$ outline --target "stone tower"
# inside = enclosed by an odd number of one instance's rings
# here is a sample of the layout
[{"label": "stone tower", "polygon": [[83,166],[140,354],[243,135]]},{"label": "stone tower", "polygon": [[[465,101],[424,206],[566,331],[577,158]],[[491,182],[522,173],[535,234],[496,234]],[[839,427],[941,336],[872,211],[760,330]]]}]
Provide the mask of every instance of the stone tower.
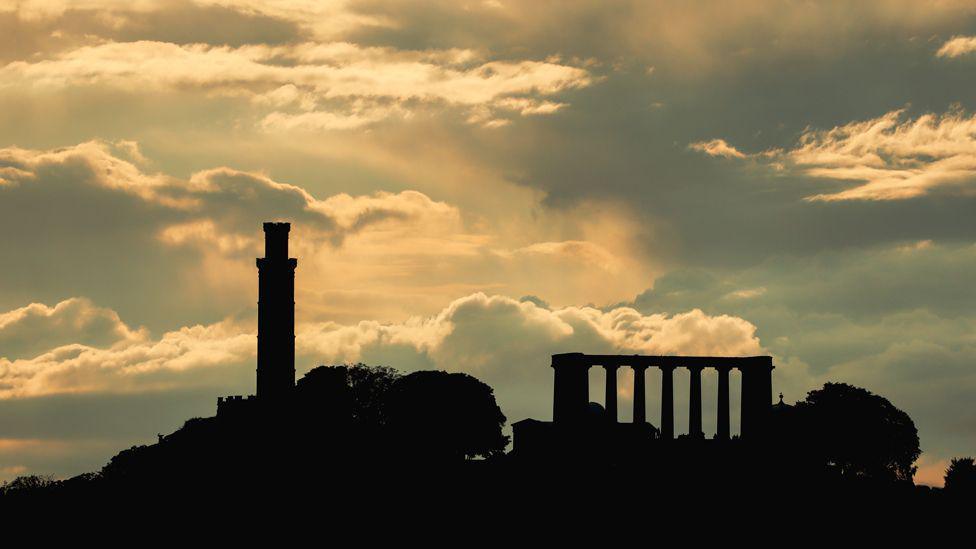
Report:
[{"label": "stone tower", "polygon": [[286,399],[295,386],[294,277],[298,259],[288,257],[288,241],[290,224],[281,222],[265,222],[263,226],[265,237],[265,257],[256,259],[259,276],[257,370],[257,398],[266,401]]}]

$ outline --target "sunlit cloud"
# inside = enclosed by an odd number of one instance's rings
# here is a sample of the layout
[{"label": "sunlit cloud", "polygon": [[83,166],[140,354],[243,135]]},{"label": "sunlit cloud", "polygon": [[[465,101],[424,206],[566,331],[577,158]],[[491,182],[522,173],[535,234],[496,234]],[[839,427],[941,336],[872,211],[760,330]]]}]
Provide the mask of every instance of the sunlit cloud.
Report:
[{"label": "sunlit cloud", "polygon": [[505,256],[519,255],[528,256],[541,256],[567,259],[580,262],[611,273],[618,272],[622,266],[618,258],[602,247],[594,243],[585,241],[564,241],[560,242],[539,242],[507,252],[503,251],[499,253]]},{"label": "sunlit cloud", "polygon": [[106,85],[137,93],[145,88],[196,89],[217,95],[250,97],[255,105],[278,109],[294,105],[298,110],[265,113],[260,126],[271,129],[305,128],[327,130],[356,128],[398,115],[407,116],[419,104],[437,102],[469,108],[514,110],[524,115],[552,114],[566,105],[530,96],[549,96],[570,89],[588,86],[593,82],[587,70],[547,61],[485,61],[469,50],[405,51],[375,47],[367,48],[348,43],[306,43],[284,46],[251,45],[235,48],[202,44],[180,45],[162,42],[142,41],[128,43],[112,42],[79,48],[39,61],[16,61],[0,69],[0,76],[7,86],[21,85],[51,88]]},{"label": "sunlit cloud", "polygon": [[[202,9],[217,7],[248,14],[255,14],[296,23],[318,38],[323,39],[334,38],[357,28],[393,25],[392,21],[384,17],[359,14],[349,9],[350,0],[191,0],[175,4],[186,12],[193,8]],[[18,15],[28,20],[47,20],[64,16],[68,12],[93,12],[110,27],[124,28],[132,23],[133,14],[150,14],[174,8],[174,2],[167,0],[21,0],[11,7]]]},{"label": "sunlit cloud", "polygon": [[[421,360],[442,369],[468,371],[495,381],[516,365],[530,370],[554,348],[599,349],[625,353],[750,355],[762,351],[752,323],[727,315],[709,316],[698,310],[673,315],[659,314],[645,315],[625,306],[606,311],[588,307],[551,308],[503,296],[477,293],[454,300],[432,317],[413,317],[397,324],[366,320],[353,324],[301,322],[297,325],[296,351],[305,370],[317,363],[360,361],[374,354],[404,353],[404,363],[411,364]],[[112,341],[59,344],[27,358],[0,358],[0,398],[96,392],[133,392],[194,386],[209,377],[198,375],[201,370],[235,367],[250,370],[256,347],[253,322],[243,322],[229,318],[216,324],[183,327],[151,340],[142,333],[137,337],[109,310],[122,332]],[[50,311],[88,301],[75,297],[55,307],[36,305],[30,307]],[[2,314],[2,318],[23,316],[23,309]],[[7,328],[0,326],[0,338]]]},{"label": "sunlit cloud", "polygon": [[940,57],[954,58],[962,56],[976,51],[976,37],[966,36],[956,36],[944,43],[941,48],[937,51],[936,55]]},{"label": "sunlit cloud", "polygon": [[763,287],[756,288],[736,290],[725,295],[727,299],[743,300],[741,299],[753,299],[762,296],[767,290]]},{"label": "sunlit cloud", "polygon": [[689,145],[689,149],[703,153],[709,156],[731,158],[744,158],[745,155],[722,139],[714,139],[707,141],[696,142]]},{"label": "sunlit cloud", "polygon": [[778,172],[799,174],[815,179],[853,182],[852,186],[841,191],[811,195],[805,200],[827,202],[851,200],[902,200],[920,197],[938,191],[967,194],[976,192],[973,185],[976,180],[976,116],[957,109],[943,114],[924,114],[915,119],[905,118],[905,110],[895,110],[873,119],[853,122],[827,130],[807,130],[800,137],[796,146],[790,149],[774,149],[748,155],[741,153],[720,139],[689,145],[692,149],[713,156],[752,158]]}]

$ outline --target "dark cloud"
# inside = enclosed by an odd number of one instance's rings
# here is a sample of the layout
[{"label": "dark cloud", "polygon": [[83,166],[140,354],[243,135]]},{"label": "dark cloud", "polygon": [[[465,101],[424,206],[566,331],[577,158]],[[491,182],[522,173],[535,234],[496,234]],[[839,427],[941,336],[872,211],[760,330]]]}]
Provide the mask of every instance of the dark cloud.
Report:
[{"label": "dark cloud", "polygon": [[[955,104],[976,108],[967,91],[975,84],[976,72],[961,69],[960,60],[937,59],[935,53],[946,37],[976,29],[973,12],[961,4],[945,4],[923,16],[909,3],[893,1],[873,4],[799,5],[747,2],[730,11],[702,7],[697,13],[660,4],[623,2],[608,10],[589,2],[519,5],[437,3],[422,8],[411,3],[357,2],[354,9],[373,14],[383,13],[402,23],[390,28],[363,28],[355,37],[366,42],[416,48],[478,45],[502,57],[514,53],[596,60],[593,70],[604,81],[564,96],[571,106],[555,116],[520,120],[517,127],[499,129],[496,136],[476,137],[468,146],[519,183],[544,191],[547,206],[563,209],[584,200],[618,200],[649,224],[647,245],[651,254],[670,257],[674,264],[723,267],[753,265],[772,254],[805,254],[837,249],[867,247],[909,239],[972,240],[976,235],[973,198],[935,196],[909,203],[810,204],[801,199],[840,186],[837,182],[778,176],[731,162],[705,160],[685,148],[691,143],[719,136],[751,152],[792,145],[806,127],[827,129],[910,105],[911,113],[944,112]],[[670,25],[677,29],[653,36],[653,29]],[[641,30],[627,24],[635,18],[647,24]],[[857,13],[858,25],[841,24]]]},{"label": "dark cloud", "polygon": [[[572,107],[554,117],[521,120],[517,128],[504,128],[474,145],[482,148],[478,154],[504,166],[512,180],[544,192],[547,206],[564,209],[584,200],[615,200],[626,205],[649,226],[646,244],[653,254],[671,257],[677,264],[713,267],[753,265],[772,254],[803,254],[842,248],[868,247],[910,239],[941,239],[968,241],[976,237],[976,219],[967,213],[976,207],[973,197],[933,195],[911,201],[816,204],[804,201],[805,197],[841,187],[838,182],[784,176],[755,168],[747,161],[709,159],[687,148],[690,143],[721,136],[750,152],[793,145],[806,126],[828,129],[854,120],[872,118],[910,103],[917,114],[931,108],[941,113],[957,101],[967,102],[973,72],[961,77],[929,58],[924,69],[895,55],[896,62],[878,50],[862,54],[853,51],[842,63],[784,63],[752,68],[718,82],[676,80],[660,74],[608,73],[604,82],[567,95]],[[915,44],[915,62],[931,56],[928,45]],[[948,72],[961,80],[957,86],[942,86]],[[928,87],[922,82],[940,82]]]},{"label": "dark cloud", "polygon": [[157,331],[197,323],[210,323],[253,305],[252,296],[246,291],[233,292],[261,250],[260,222],[270,220],[287,220],[297,224],[297,240],[313,250],[341,245],[345,237],[373,228],[457,222],[457,209],[418,192],[384,193],[356,197],[345,194],[319,200],[300,187],[274,181],[265,175],[225,168],[199,171],[186,180],[146,171],[124,157],[138,153],[131,144],[120,146],[99,142],[89,142],[61,150],[35,151],[11,147],[0,150],[0,235],[0,255],[18,259],[0,273],[0,307],[16,308],[32,301],[55,303],[74,296],[84,296],[118,311],[123,317]]},{"label": "dark cloud", "polygon": [[119,343],[141,339],[144,334],[127,326],[114,311],[96,306],[87,299],[73,298],[61,302],[52,307],[36,303],[0,315],[0,356],[7,359],[30,358],[50,349],[69,344],[77,344],[104,347]]},{"label": "dark cloud", "polygon": [[777,358],[776,385],[791,400],[801,399],[805,392],[828,379],[856,384],[884,395],[909,413],[919,427],[924,450],[939,459],[971,451],[970,442],[976,430],[967,402],[976,389],[976,376],[971,366],[976,360],[972,336],[976,327],[976,306],[970,286],[976,271],[976,247],[972,244],[942,244],[922,241],[871,249],[852,249],[813,255],[771,258],[752,268],[739,270],[696,269],[672,272],[656,280],[653,288],[636,297],[635,306],[642,311],[679,311],[693,304],[712,314],[730,313],[755,322],[760,340]]},{"label": "dark cloud", "polygon": [[[724,271],[699,269],[674,271],[658,279],[653,287],[637,297],[635,304],[648,310],[679,310],[695,305],[714,312],[720,309],[735,311],[761,304],[765,306],[774,305],[811,314],[841,314],[853,320],[875,319],[882,315],[923,309],[948,317],[967,316],[976,310],[976,297],[965,289],[976,274],[976,247],[972,244],[947,244],[923,240],[870,249],[852,249],[818,254],[773,257],[750,269]],[[744,292],[758,289],[763,290],[753,296],[734,296],[735,292]]]},{"label": "dark cloud", "polygon": [[15,11],[0,11],[0,62],[41,57],[72,47],[96,43],[107,40],[123,42],[146,40],[186,44],[206,44],[236,46],[248,44],[274,44],[298,41],[306,38],[307,34],[298,23],[251,11],[244,11],[224,6],[205,6],[186,0],[169,1],[151,10],[127,9],[68,9],[57,15],[34,17],[26,17]]}]

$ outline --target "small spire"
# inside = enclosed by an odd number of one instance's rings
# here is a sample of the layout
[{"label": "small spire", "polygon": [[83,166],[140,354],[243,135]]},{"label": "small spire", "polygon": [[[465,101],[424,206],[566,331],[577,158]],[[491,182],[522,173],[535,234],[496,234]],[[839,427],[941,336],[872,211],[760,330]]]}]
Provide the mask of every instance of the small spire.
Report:
[{"label": "small spire", "polygon": [[780,405],[784,404],[783,399],[783,394],[781,391],[779,394],[779,403]]}]

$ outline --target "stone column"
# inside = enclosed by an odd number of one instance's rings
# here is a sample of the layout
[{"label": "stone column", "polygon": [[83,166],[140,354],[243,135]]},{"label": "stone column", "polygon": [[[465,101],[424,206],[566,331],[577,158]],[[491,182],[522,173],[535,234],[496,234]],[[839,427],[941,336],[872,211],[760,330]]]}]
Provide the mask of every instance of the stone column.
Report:
[{"label": "stone column", "polygon": [[754,395],[755,404],[754,419],[754,432],[761,438],[766,438],[769,420],[769,417],[772,411],[772,371],[774,368],[770,357],[762,357],[765,359],[755,368],[755,372],[756,381]]},{"label": "stone column", "polygon": [[729,407],[729,378],[731,367],[723,365],[715,367],[718,372],[717,417],[717,431],[716,438],[722,440],[728,440],[730,436]]},{"label": "stone column", "polygon": [[632,367],[634,374],[633,399],[633,422],[636,424],[642,424],[646,422],[645,385],[645,377],[646,365],[636,365]]},{"label": "stone column", "polygon": [[674,435],[673,402],[673,376],[674,366],[661,366],[662,376],[661,420],[661,436],[663,440],[672,440]]},{"label": "stone column", "polygon": [[748,439],[753,425],[753,411],[752,398],[754,380],[750,368],[742,366],[737,366],[740,372],[741,380],[740,409],[740,437],[743,439]]},{"label": "stone column", "polygon": [[613,423],[617,423],[617,393],[616,376],[618,365],[604,365],[606,372],[606,386],[605,407],[608,420]]},{"label": "stone column", "polygon": [[746,439],[758,440],[763,438],[772,404],[772,390],[771,373],[774,368],[771,357],[752,357],[745,360],[743,364],[738,367],[742,374],[741,417],[741,438]]},{"label": "stone column", "polygon": [[694,438],[703,438],[702,422],[701,383],[702,366],[688,366],[690,373],[689,415],[689,437]]}]

